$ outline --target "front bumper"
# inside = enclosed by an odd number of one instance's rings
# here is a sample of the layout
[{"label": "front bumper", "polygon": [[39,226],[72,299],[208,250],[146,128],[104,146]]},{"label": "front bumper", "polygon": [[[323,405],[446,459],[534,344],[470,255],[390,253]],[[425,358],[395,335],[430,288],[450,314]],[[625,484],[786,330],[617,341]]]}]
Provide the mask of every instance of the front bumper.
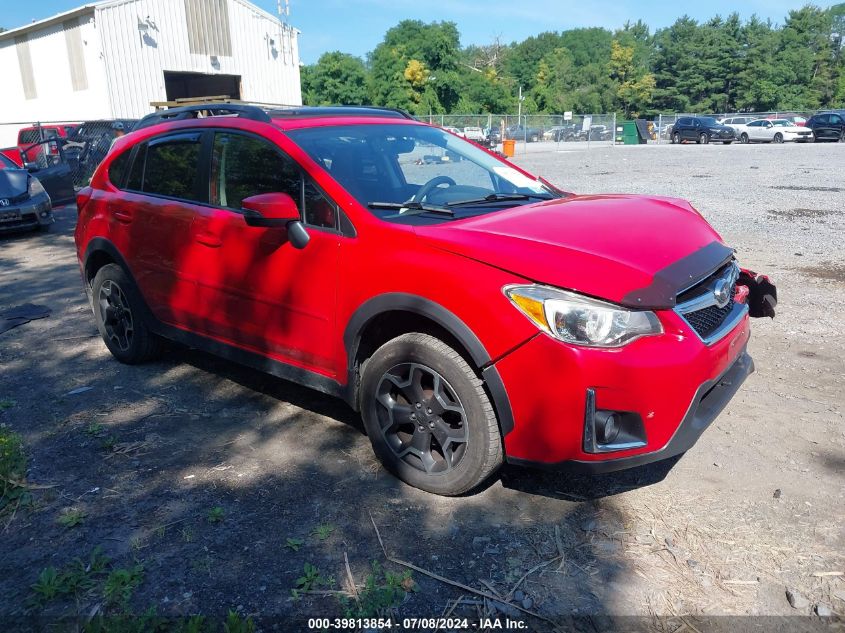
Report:
[{"label": "front bumper", "polygon": [[616,458],[612,457],[602,461],[567,460],[555,463],[534,462],[517,458],[509,458],[509,462],[516,464],[577,473],[599,474],[627,469],[670,458],[683,453],[690,449],[733,397],[747,378],[754,370],[753,359],[744,351],[722,376],[701,385],[696,393],[688,410],[671,439],[663,448],[656,451],[626,457]]},{"label": "front bumper", "polygon": [[[680,316],[671,311],[661,311],[659,315],[664,328],[663,335],[641,338],[622,348],[603,350],[566,345],[546,335],[538,335],[496,363],[511,405],[515,427],[504,437],[505,452],[509,462],[550,468],[602,472],[622,469],[667,458],[688,450],[727,403],[754,367],[745,350],[750,336],[749,319],[747,313],[730,332],[708,346],[692,333]],[[645,443],[634,448],[596,453],[584,451],[585,417],[589,414],[587,392],[593,392],[595,409],[638,414],[645,432]]]},{"label": "front bumper", "polygon": [[0,209],[0,233],[6,233],[29,230],[54,223],[50,198],[45,194]]}]

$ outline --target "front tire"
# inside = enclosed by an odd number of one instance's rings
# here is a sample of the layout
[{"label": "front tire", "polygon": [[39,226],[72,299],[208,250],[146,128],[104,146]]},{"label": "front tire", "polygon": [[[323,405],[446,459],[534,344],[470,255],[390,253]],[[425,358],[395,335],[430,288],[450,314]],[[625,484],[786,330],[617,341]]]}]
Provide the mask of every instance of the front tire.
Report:
[{"label": "front tire", "polygon": [[780,144],[784,142],[784,139],[782,134],[780,133],[776,133],[773,139],[774,143]]},{"label": "front tire", "polygon": [[701,144],[708,144],[710,140],[709,136],[707,134],[703,133],[699,135],[699,141],[697,141]]},{"label": "front tire", "polygon": [[162,348],[162,340],[148,329],[142,316],[143,300],[139,292],[125,271],[117,264],[109,264],[102,267],[97,273],[92,284],[92,305],[98,329],[108,349],[117,360],[126,364],[137,364],[151,359],[158,355]]},{"label": "front tire", "polygon": [[743,133],[740,138],[740,142],[743,144],[748,144],[749,142],[749,138],[748,134],[744,133]]},{"label": "front tire", "polygon": [[387,342],[366,361],[362,369],[360,404],[364,425],[376,454],[386,469],[408,484],[435,494],[453,496],[468,492],[483,482],[501,465],[503,458],[502,440],[496,416],[482,382],[460,354],[444,342],[428,334],[408,333]]}]

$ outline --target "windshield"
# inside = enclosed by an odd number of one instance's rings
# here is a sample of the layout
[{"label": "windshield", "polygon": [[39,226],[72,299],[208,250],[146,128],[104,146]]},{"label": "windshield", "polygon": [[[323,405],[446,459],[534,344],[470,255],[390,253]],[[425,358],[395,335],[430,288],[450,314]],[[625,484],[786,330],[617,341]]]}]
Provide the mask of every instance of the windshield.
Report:
[{"label": "windshield", "polygon": [[403,124],[364,124],[296,129],[288,131],[289,136],[365,207],[384,220],[408,223],[427,223],[477,215],[560,196],[536,180],[495,158],[473,144],[435,127]]},{"label": "windshield", "polygon": [[701,118],[700,119],[701,123],[706,126],[716,126],[720,125],[716,120],[715,118],[711,117],[703,117]]}]

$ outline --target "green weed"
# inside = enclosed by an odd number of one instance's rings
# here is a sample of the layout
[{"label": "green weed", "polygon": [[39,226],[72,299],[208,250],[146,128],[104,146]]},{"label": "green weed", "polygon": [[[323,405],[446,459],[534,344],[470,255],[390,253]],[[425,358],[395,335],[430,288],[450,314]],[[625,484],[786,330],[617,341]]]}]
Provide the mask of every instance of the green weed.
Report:
[{"label": "green weed", "polygon": [[26,473],[27,460],[22,440],[19,435],[4,427],[0,427],[0,513],[15,502],[16,506],[28,500],[30,495],[27,489],[23,484],[23,480]]},{"label": "green weed", "polygon": [[341,601],[346,610],[346,617],[355,618],[370,618],[379,616],[389,609],[399,606],[403,601],[407,593],[417,590],[410,571],[399,574],[385,571],[377,561],[373,561],[371,565],[371,573],[366,577],[364,589],[360,590],[356,600],[343,597]]},{"label": "green weed", "polygon": [[67,509],[58,517],[57,522],[63,526],[69,528],[75,527],[82,524],[87,516],[85,511],[77,509]]},{"label": "green weed", "polygon": [[328,539],[335,530],[335,526],[331,524],[320,524],[312,530],[311,534],[315,536],[320,540],[324,540]]},{"label": "green weed", "polygon": [[16,401],[11,399],[0,399],[0,412],[4,411],[13,407],[16,405]]},{"label": "green weed", "polygon": [[244,621],[238,612],[229,609],[226,620],[223,624],[223,631],[226,633],[254,633],[255,629],[254,622],[249,617]]},{"label": "green weed", "polygon": [[143,580],[143,566],[138,564],[128,569],[116,569],[110,572],[105,582],[103,589],[103,595],[107,602],[114,605],[127,606],[135,589],[140,585]]},{"label": "green weed", "polygon": [[287,538],[286,543],[284,547],[289,549],[295,552],[299,550],[304,543],[304,539],[298,538]]},{"label": "green weed", "polygon": [[217,506],[210,509],[207,515],[208,522],[213,523],[218,523],[223,521],[225,517],[225,512],[223,508],[219,506]]}]

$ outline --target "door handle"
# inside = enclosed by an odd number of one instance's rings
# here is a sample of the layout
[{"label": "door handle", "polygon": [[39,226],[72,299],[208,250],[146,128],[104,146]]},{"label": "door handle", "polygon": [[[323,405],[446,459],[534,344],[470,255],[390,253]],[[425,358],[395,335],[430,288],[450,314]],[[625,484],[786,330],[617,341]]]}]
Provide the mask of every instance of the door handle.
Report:
[{"label": "door handle", "polygon": [[116,210],[112,212],[115,218],[115,219],[122,223],[127,224],[131,223],[133,216],[131,212],[120,210]]},{"label": "door handle", "polygon": [[195,234],[195,240],[199,243],[209,247],[216,248],[222,246],[222,240],[219,236],[207,231],[203,231]]}]

